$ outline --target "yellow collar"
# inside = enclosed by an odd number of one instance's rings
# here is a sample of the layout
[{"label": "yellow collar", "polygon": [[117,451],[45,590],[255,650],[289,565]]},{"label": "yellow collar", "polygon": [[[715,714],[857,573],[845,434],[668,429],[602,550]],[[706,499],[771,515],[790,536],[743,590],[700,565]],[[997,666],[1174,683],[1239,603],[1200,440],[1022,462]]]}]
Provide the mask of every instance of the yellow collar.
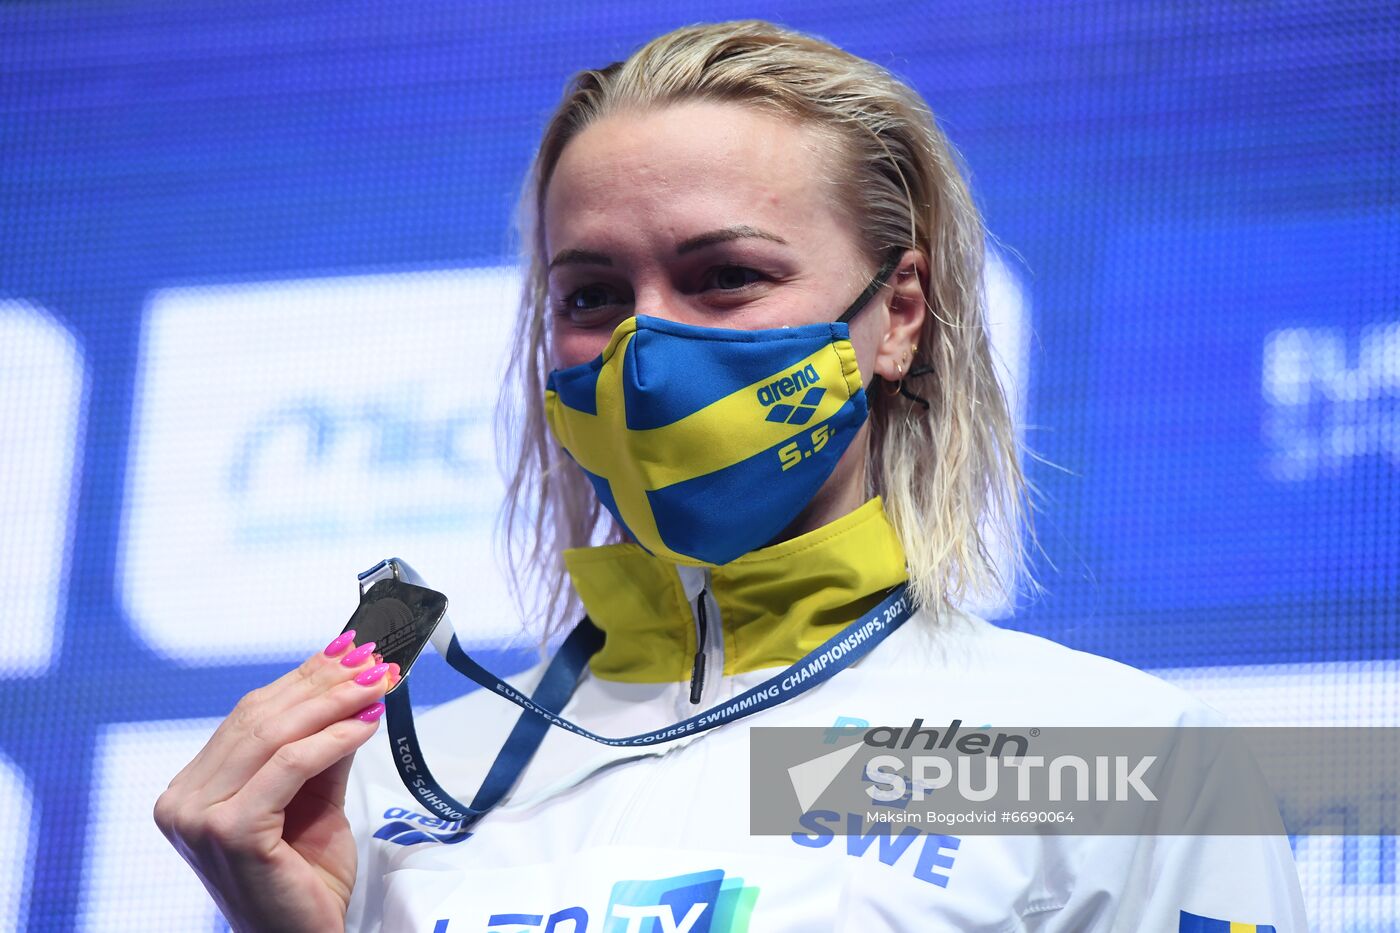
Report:
[{"label": "yellow collar", "polygon": [[[725,676],[792,664],[876,604],[887,589],[907,579],[905,554],[877,496],[843,517],[809,533],[745,555],[728,564],[710,569],[707,585],[719,608]],[[689,678],[698,641],[693,600],[688,599],[675,564],[653,556],[635,543],[566,550],[563,556],[576,589],[593,622],[606,634],[605,644],[589,663],[595,677],[637,683],[669,683]]]}]

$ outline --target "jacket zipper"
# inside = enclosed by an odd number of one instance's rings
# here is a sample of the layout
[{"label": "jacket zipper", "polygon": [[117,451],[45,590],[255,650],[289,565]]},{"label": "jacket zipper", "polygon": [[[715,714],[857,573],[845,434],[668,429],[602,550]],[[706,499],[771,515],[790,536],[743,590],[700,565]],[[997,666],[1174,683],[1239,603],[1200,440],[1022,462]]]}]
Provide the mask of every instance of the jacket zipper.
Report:
[{"label": "jacket zipper", "polygon": [[689,699],[691,705],[699,705],[702,700],[710,665],[710,655],[721,649],[721,644],[716,640],[720,637],[719,630],[718,607],[709,605],[712,599],[709,589],[711,578],[711,571],[705,567],[694,605],[694,617],[696,625],[696,650],[693,660]]},{"label": "jacket zipper", "polygon": [[705,654],[708,624],[705,600],[708,593],[708,588],[703,588],[696,599],[697,648],[693,661],[689,700],[692,705],[699,704],[703,694],[705,671]]}]

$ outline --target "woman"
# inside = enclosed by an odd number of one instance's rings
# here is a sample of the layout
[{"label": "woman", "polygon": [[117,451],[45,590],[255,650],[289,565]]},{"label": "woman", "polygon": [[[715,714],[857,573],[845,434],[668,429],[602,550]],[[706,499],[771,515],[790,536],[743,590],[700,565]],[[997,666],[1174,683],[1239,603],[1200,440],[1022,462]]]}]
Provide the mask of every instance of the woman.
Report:
[{"label": "woman", "polygon": [[[602,736],[634,735],[685,723],[791,668],[905,585],[916,614],[826,681],[734,723],[649,746],[617,747],[551,728],[536,752],[505,768],[509,795],[471,825],[437,818],[381,745],[364,750],[398,672],[342,637],[284,678],[247,696],[156,805],[156,818],[237,929],[491,930],[1205,930],[1230,921],[1302,930],[1302,905],[1287,843],[1276,837],[947,836],[936,831],[848,836],[821,819],[785,836],[749,834],[749,726],[938,723],[1178,725],[1213,721],[1181,691],[1127,667],[993,626],[953,607],[1003,584],[989,556],[993,541],[1020,542],[1025,500],[1007,406],[993,374],[981,292],[983,230],[949,147],[919,96],[878,67],[824,43],[761,22],[683,28],[653,41],[624,62],[578,76],[546,130],[523,206],[532,258],[509,391],[524,410],[505,414],[519,445],[506,525],[526,585],[558,632],[585,610],[602,637],[581,678],[559,697],[564,718]],[[418,735],[449,790],[467,790],[497,771],[517,710],[480,690],[420,718]],[[524,694],[547,676],[545,664],[515,680]],[[1009,578],[1025,564],[1014,548]]]}]

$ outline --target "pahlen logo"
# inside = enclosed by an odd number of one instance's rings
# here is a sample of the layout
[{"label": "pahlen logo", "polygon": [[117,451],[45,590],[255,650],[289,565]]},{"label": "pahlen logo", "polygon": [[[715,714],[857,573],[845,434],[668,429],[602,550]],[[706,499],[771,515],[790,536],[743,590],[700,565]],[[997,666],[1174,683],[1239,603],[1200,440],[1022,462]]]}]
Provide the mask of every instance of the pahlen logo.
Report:
[{"label": "pahlen logo", "polygon": [[393,806],[384,812],[383,818],[391,821],[382,826],[373,834],[374,838],[405,846],[426,842],[437,842],[450,845],[465,841],[473,834],[465,829],[461,821],[447,821]]},{"label": "pahlen logo", "polygon": [[[826,390],[816,385],[821,379],[812,363],[757,389],[757,399],[762,406],[771,408],[766,417],[769,422],[804,425],[813,417]],[[779,403],[781,399],[790,398],[803,390],[807,390],[797,404]]]},{"label": "pahlen logo", "polygon": [[[759,890],[756,886],[745,886],[742,877],[726,877],[722,869],[712,869],[655,880],[627,880],[614,883],[599,933],[746,933]],[[576,905],[558,910],[548,915],[522,912],[494,914],[489,917],[486,933],[586,933],[592,929],[588,910]],[[452,933],[449,918],[436,921],[433,933]]]},{"label": "pahlen logo", "polygon": [[[962,720],[954,719],[944,731],[925,727],[922,718],[915,718],[906,729],[891,727],[863,728],[869,724],[864,720],[841,718],[825,735],[824,744],[833,744],[844,731],[857,732],[864,728],[860,742],[847,745],[835,751],[788,768],[788,775],[803,811],[810,810],[843,769],[864,747],[909,750],[918,742],[924,750],[951,749],[963,755],[982,755],[1001,756],[1010,748],[1013,756],[1025,756],[1029,749],[1029,739],[1024,735],[1000,732],[993,735],[987,727],[964,730]],[[876,797],[872,787],[869,792],[874,800],[895,800],[905,795],[908,789],[884,798]],[[884,762],[886,755],[871,759],[864,772],[872,780],[871,770],[874,762]]]}]

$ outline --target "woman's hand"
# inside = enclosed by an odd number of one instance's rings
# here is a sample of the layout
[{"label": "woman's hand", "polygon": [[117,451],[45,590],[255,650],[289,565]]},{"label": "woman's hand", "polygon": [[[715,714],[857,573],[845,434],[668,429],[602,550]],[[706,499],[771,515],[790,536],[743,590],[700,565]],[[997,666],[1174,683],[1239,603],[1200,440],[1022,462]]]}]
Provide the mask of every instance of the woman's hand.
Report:
[{"label": "woman's hand", "polygon": [[354,631],[347,632],[286,676],[243,697],[196,757],[174,779],[155,804],[154,817],[160,829],[194,869],[235,931],[325,931],[342,929],[356,872],[356,847],[343,807],[348,774],[355,750],[373,735],[385,707],[379,700],[398,677],[398,665],[380,663],[372,642],[353,648]]}]

